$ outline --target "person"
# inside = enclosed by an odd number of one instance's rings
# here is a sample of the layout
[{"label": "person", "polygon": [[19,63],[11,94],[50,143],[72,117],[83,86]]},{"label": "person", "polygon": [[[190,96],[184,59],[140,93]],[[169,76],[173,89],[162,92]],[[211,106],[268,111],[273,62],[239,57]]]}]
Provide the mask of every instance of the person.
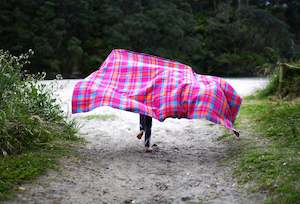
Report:
[{"label": "person", "polygon": [[145,139],[144,143],[145,147],[145,152],[152,152],[152,149],[150,147],[151,134],[152,122],[152,117],[146,115],[140,114],[140,132],[137,136],[138,139],[141,139],[144,133],[145,135]]}]

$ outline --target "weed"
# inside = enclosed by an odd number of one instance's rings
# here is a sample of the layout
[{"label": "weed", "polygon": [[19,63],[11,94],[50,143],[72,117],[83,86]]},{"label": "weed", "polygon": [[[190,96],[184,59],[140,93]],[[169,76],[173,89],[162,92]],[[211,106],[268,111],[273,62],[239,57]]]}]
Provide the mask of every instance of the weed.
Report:
[{"label": "weed", "polygon": [[31,75],[22,70],[24,65],[29,63],[28,59],[33,52],[16,57],[11,55],[7,52],[0,50],[0,201],[12,195],[17,186],[22,184],[25,180],[29,180],[43,173],[46,169],[55,167],[58,158],[68,153],[71,149],[68,145],[71,141],[78,140],[75,134],[77,130],[75,122],[71,120],[67,120],[55,99],[47,88],[43,84],[38,82],[44,79],[45,74]]},{"label": "weed", "polygon": [[63,112],[55,99],[43,84],[37,83],[45,78],[45,74],[31,75],[23,71],[22,70],[25,64],[29,63],[28,58],[34,53],[31,51],[18,57],[13,56],[6,52],[0,50],[0,134],[0,155],[13,154],[19,153],[27,149],[37,145],[41,145],[50,141],[56,138],[62,138],[75,139],[75,131],[74,121],[66,121]]},{"label": "weed", "polygon": [[250,128],[254,127],[254,130],[259,132],[259,137],[263,140],[267,139],[270,143],[261,145],[257,143],[257,139],[252,138],[248,138],[251,142],[247,142],[246,147],[238,149],[238,157],[234,157],[238,161],[236,167],[235,174],[241,183],[250,183],[254,181],[256,184],[252,190],[266,192],[269,198],[266,203],[296,203],[300,201],[300,130],[299,126],[300,122],[300,102],[289,102],[262,100],[251,100],[247,99],[241,109],[240,122],[240,128],[246,128],[248,131],[253,132],[242,119],[248,118],[252,120],[253,124]]},{"label": "weed", "polygon": [[31,180],[41,174],[46,172],[46,170],[51,169],[58,169],[58,158],[68,155],[73,154],[73,149],[72,145],[68,142],[64,140],[56,140],[42,147],[34,148],[22,152],[22,153],[5,157],[0,160],[0,201],[10,198],[17,190],[18,192],[18,187],[22,185],[26,181]]}]

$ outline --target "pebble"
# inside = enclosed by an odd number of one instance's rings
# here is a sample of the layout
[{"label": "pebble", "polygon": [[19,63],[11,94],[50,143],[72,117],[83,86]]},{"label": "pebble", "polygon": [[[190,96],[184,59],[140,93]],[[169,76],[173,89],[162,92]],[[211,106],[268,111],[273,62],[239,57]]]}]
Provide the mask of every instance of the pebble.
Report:
[{"label": "pebble", "polygon": [[184,201],[188,201],[192,199],[191,197],[187,196],[186,197],[182,197],[181,200]]}]

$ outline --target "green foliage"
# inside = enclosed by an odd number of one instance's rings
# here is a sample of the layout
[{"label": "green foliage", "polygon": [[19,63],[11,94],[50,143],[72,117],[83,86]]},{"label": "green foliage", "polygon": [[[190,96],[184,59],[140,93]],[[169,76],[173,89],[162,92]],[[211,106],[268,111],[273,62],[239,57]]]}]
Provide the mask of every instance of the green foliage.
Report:
[{"label": "green foliage", "polygon": [[72,154],[72,147],[68,144],[63,141],[57,141],[50,144],[37,149],[27,150],[20,154],[6,157],[0,159],[0,201],[10,198],[14,192],[19,190],[18,187],[21,186],[24,181],[31,180],[44,173],[50,168],[57,168],[57,159],[63,156]]},{"label": "green foliage", "polygon": [[[253,190],[267,192],[269,197],[266,203],[297,203],[300,199],[300,162],[299,158],[300,150],[300,130],[299,126],[300,120],[300,105],[299,101],[288,102],[256,101],[245,101],[241,111],[241,119],[249,118],[255,123],[251,125],[262,135],[256,140],[264,140],[268,137],[269,143],[258,141],[254,141],[254,138],[250,138],[250,140],[244,148],[240,149],[236,172],[241,182],[245,183],[254,181],[256,183]],[[243,122],[241,126],[243,128],[250,125]],[[263,143],[261,146],[257,143]]]},{"label": "green foliage", "polygon": [[241,9],[237,14],[237,18],[241,20],[241,23],[247,26],[246,32],[248,32],[248,35],[251,40],[247,46],[248,48],[255,47],[257,51],[262,52],[266,47],[270,47],[280,54],[280,56],[287,57],[291,50],[293,45],[292,36],[289,31],[289,28],[287,24],[274,16],[268,12],[264,10],[258,9]]},{"label": "green foliage", "polygon": [[205,60],[209,62],[207,73],[214,74],[232,76],[239,76],[243,75],[248,76],[253,76],[258,74],[263,66],[267,63],[273,64],[277,62],[278,56],[285,56],[292,51],[292,37],[286,24],[270,14],[266,11],[252,8],[244,8],[236,11],[231,8],[226,8],[216,14],[216,17],[209,19],[205,34],[207,54],[207,59]]},{"label": "green foliage", "polygon": [[257,97],[261,99],[265,98],[269,96],[273,96],[276,95],[278,88],[279,81],[278,76],[279,75],[275,74],[271,76],[270,80],[265,88],[257,92],[256,98]]},{"label": "green foliage", "polygon": [[[174,59],[192,66],[196,72],[216,75],[245,76],[258,75],[262,66],[266,63],[274,63],[280,57],[294,57],[299,56],[297,48],[300,41],[299,22],[299,3],[295,0],[286,2],[272,1],[267,4],[266,0],[237,1],[203,0],[138,0],[134,1],[124,0],[67,0],[63,1],[47,0],[43,1],[23,0],[2,0],[0,7],[0,49],[9,50],[16,56],[30,48],[36,51],[31,64],[25,67],[33,73],[47,72],[47,78],[53,78],[59,73],[66,77],[84,77],[97,68],[113,48],[124,48]],[[274,55],[270,58],[270,52]]]},{"label": "green foliage", "polygon": [[19,153],[28,148],[31,148],[38,145],[42,145],[56,138],[69,139],[75,139],[74,132],[75,134],[74,121],[66,121],[60,107],[45,86],[38,82],[45,77],[43,75],[35,76],[23,73],[21,70],[25,64],[29,64],[28,57],[33,54],[31,50],[28,54],[24,54],[18,57],[13,56],[6,52],[0,50],[0,128],[0,149],[1,151],[0,155],[5,154],[10,154]]},{"label": "green foliage", "polygon": [[161,0],[153,2],[151,1],[142,3],[138,3],[132,8],[131,12],[126,11],[129,5],[116,4],[114,9],[122,10],[126,15],[123,14],[121,19],[115,22],[104,32],[107,39],[108,47],[111,48],[121,47],[137,51],[145,52],[169,58],[176,59],[183,62],[191,64],[193,63],[191,56],[201,51],[201,39],[196,32],[196,22],[192,14],[190,5],[186,3],[184,6],[180,3],[176,3],[175,1],[166,1]]},{"label": "green foliage", "polygon": [[253,116],[256,122],[258,122],[261,127],[260,131],[264,131],[265,136],[266,136],[282,146],[295,147],[300,147],[300,128],[297,126],[300,122],[300,105],[299,101],[285,102],[277,101],[279,102],[271,102],[266,101],[266,102],[259,104],[248,104],[247,103],[243,111],[246,114],[254,115]]},{"label": "green foliage", "polygon": [[275,70],[271,76],[270,80],[266,88],[258,92],[257,95],[258,98],[264,98],[270,96],[278,96],[288,98],[295,98],[300,96],[300,91],[299,86],[300,88],[300,62],[298,61],[294,62],[289,62],[288,64],[295,67],[299,67],[299,68],[290,68],[286,67],[284,68],[283,81],[281,86],[281,90],[279,90],[279,64],[278,66]]},{"label": "green foliage", "polygon": [[[281,93],[279,93],[281,96],[291,98],[295,98],[300,96],[300,69],[288,69],[285,71],[285,75],[282,87],[282,89]],[[300,63],[295,64],[300,68]]]}]

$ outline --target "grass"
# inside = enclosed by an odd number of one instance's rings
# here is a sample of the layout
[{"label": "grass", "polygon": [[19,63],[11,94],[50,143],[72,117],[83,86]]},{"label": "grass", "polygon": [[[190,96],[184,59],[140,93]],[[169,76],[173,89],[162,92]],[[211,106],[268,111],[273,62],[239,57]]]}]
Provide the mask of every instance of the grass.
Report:
[{"label": "grass", "polygon": [[283,203],[288,204],[300,203],[300,112],[300,101],[296,100],[287,102],[266,100],[246,99],[242,107],[239,118],[239,129],[248,131],[250,134],[244,138],[239,142],[232,144],[229,151],[236,161],[235,176],[237,176],[241,184],[249,183],[247,184],[255,183],[250,190],[266,193],[268,197],[266,203],[271,204]]},{"label": "grass", "polygon": [[53,94],[56,90],[52,89],[38,82],[44,79],[45,74],[32,75],[22,71],[25,65],[29,63],[28,58],[34,53],[30,50],[28,54],[23,54],[17,57],[12,55],[6,51],[0,50],[0,200],[6,199],[13,195],[20,187],[25,181],[29,181],[44,173],[47,169],[56,167],[58,159],[65,155],[70,155],[72,152],[71,144],[80,141],[76,134],[77,130],[76,124],[74,120],[69,120],[65,115]]},{"label": "grass", "polygon": [[[16,155],[12,155],[5,157],[1,158],[0,163],[0,201],[8,199],[14,195],[20,188],[25,182],[31,181],[40,175],[44,173],[49,169],[58,169],[58,160],[63,157],[66,156],[74,155],[73,147],[75,143],[65,140],[56,140],[49,143],[44,145],[44,146],[25,151],[20,154]],[[75,142],[78,143],[78,141]]]},{"label": "grass", "polygon": [[112,114],[96,114],[94,115],[89,115],[84,117],[84,119],[89,120],[103,120],[101,121],[113,120],[117,118],[117,116]]},{"label": "grass", "polygon": [[232,135],[229,131],[225,130],[225,133],[217,138],[216,137],[216,141],[224,141],[231,140]]}]

